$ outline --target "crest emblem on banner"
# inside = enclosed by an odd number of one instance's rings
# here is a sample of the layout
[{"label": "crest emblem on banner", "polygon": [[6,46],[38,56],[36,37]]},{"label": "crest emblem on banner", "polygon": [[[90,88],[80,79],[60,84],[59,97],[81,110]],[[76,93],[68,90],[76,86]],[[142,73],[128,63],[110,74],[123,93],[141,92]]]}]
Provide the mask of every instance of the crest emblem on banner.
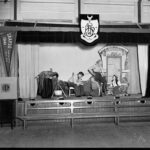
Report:
[{"label": "crest emblem on banner", "polygon": [[88,43],[92,43],[98,39],[99,37],[98,33],[99,31],[99,15],[93,15],[95,14],[91,15],[87,15],[84,14],[80,15],[80,26],[81,36],[80,34],[81,39],[87,42]]}]

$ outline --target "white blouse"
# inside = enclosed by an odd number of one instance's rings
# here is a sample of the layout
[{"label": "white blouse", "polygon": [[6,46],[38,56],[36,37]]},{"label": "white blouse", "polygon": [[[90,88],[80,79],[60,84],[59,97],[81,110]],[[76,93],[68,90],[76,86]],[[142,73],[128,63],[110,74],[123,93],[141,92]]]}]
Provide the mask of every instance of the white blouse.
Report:
[{"label": "white blouse", "polygon": [[118,85],[114,79],[111,84],[112,87],[121,86],[121,82],[119,81],[118,80]]},{"label": "white blouse", "polygon": [[70,77],[68,81],[71,82],[72,82],[78,85],[83,85],[83,81],[82,78],[78,79],[77,75],[78,74],[74,75],[71,77]]}]

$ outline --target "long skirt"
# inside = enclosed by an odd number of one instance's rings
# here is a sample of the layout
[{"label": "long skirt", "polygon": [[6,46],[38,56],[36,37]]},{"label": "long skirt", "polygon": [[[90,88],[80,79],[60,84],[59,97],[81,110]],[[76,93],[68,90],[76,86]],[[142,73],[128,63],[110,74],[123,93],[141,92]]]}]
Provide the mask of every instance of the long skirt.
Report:
[{"label": "long skirt", "polygon": [[53,91],[53,87],[52,80],[48,78],[44,78],[43,84],[43,88],[41,93],[41,97],[44,98],[51,98]]},{"label": "long skirt", "polygon": [[120,93],[120,86],[116,86],[115,88],[114,86],[112,91],[114,96],[121,94]]}]

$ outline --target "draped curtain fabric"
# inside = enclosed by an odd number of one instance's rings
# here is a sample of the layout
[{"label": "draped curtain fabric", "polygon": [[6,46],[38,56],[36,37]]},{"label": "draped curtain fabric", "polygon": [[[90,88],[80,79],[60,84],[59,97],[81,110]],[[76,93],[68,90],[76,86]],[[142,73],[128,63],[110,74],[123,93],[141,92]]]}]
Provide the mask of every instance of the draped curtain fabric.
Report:
[{"label": "draped curtain fabric", "polygon": [[20,98],[24,98],[33,99],[36,97],[37,93],[37,79],[36,81],[35,76],[37,76],[39,72],[39,45],[25,44],[19,44],[18,46],[19,64],[19,84],[20,94]]},{"label": "draped curtain fabric", "polygon": [[137,94],[141,93],[140,82],[139,72],[138,61],[138,52],[136,46],[132,46],[129,48],[128,59],[128,67],[130,68],[128,68],[130,71],[128,74],[129,87],[128,92],[132,94]]},{"label": "draped curtain fabric", "polygon": [[146,94],[145,97],[150,97],[150,44],[148,47],[148,71],[147,84]]},{"label": "draped curtain fabric", "polygon": [[146,94],[147,84],[148,70],[148,45],[138,45],[138,53],[139,65],[140,77],[140,81],[142,94],[143,98]]}]

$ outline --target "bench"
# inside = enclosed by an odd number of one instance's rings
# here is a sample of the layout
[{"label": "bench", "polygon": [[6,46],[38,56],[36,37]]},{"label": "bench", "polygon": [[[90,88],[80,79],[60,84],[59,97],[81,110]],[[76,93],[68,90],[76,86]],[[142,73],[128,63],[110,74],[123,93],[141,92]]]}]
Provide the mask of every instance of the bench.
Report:
[{"label": "bench", "polygon": [[[36,101],[28,100],[24,101],[24,115],[20,116],[17,116],[17,118],[23,121],[23,128],[25,129],[27,125],[27,121],[42,120],[61,119],[70,119],[70,124],[72,128],[73,126],[73,121],[74,119],[91,118],[97,118],[101,117],[106,118],[110,117],[109,118],[113,117],[116,124],[116,117],[118,117],[116,111],[116,102],[115,104],[114,100],[98,100],[92,99],[90,100],[86,99],[78,100],[74,99],[76,100],[34,100]],[[107,105],[101,105],[102,102],[106,103],[107,101]],[[37,112],[33,114],[32,111],[40,111],[39,112],[38,114]],[[109,111],[102,111],[101,112],[102,108],[106,110],[108,109]],[[93,109],[94,110],[93,112],[89,111],[89,110]],[[41,110],[45,112],[43,113],[40,112]],[[46,110],[50,111],[52,112],[46,112]],[[34,106],[30,106],[33,104],[34,104]],[[111,108],[112,110],[111,112],[110,110]],[[43,105],[45,106],[40,106]],[[31,110],[31,113],[28,112],[30,112]]]},{"label": "bench", "polygon": [[[114,124],[119,125],[121,116],[122,117],[146,117],[150,116],[150,108],[149,111],[142,111],[144,112],[134,110],[135,108],[139,108],[146,107],[144,108],[150,107],[150,104],[145,104],[138,102],[140,100],[136,98],[126,98],[116,99],[110,98],[112,99],[89,99],[91,100],[86,99],[82,99],[62,100],[34,100],[36,101],[28,100],[24,101],[24,115],[22,116],[17,116],[17,118],[23,121],[23,128],[25,129],[27,125],[27,121],[42,120],[63,119],[69,119],[71,127],[73,127],[73,121],[74,119],[93,118],[114,118]],[[122,111],[122,108],[133,108],[133,111]],[[149,102],[149,99],[145,99],[144,101]],[[31,111],[39,111],[35,113]],[[44,113],[39,112],[44,110]],[[52,111],[50,112],[45,112],[47,111]],[[101,103],[105,103],[104,105]],[[30,105],[34,104],[34,106]],[[106,111],[101,111],[104,110]]]}]

